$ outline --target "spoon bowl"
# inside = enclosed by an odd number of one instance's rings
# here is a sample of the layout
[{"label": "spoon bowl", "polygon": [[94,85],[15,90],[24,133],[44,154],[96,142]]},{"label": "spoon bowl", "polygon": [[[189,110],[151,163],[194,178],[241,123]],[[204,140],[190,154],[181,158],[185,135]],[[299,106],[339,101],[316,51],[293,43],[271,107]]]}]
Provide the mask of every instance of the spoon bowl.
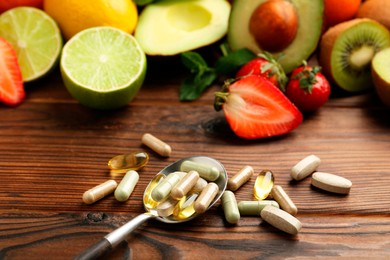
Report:
[{"label": "spoon bowl", "polygon": [[228,176],[224,166],[218,161],[210,157],[202,156],[194,156],[179,160],[169,165],[160,171],[148,185],[144,192],[143,201],[144,207],[146,212],[137,216],[122,226],[108,234],[98,242],[83,252],[74,259],[93,259],[104,256],[114,248],[121,242],[134,230],[147,220],[151,218],[154,218],[159,221],[172,224],[185,222],[191,220],[200,215],[197,213],[192,214],[190,217],[182,219],[177,219],[171,216],[165,217],[158,216],[157,211],[155,207],[147,206],[147,200],[148,194],[153,188],[151,186],[156,177],[161,179],[176,171],[180,171],[181,164],[185,161],[192,161],[201,164],[209,165],[209,166],[217,168],[220,173],[219,177],[214,182],[219,187],[219,191],[207,209],[210,209],[221,197],[226,188]]}]

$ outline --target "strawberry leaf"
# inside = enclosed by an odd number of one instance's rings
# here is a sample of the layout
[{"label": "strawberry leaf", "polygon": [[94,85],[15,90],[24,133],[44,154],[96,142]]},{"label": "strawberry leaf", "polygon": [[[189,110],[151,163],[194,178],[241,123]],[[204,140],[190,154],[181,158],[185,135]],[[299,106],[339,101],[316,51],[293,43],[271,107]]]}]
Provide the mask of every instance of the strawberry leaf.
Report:
[{"label": "strawberry leaf", "polygon": [[235,72],[237,70],[242,66],[251,60],[256,57],[256,55],[248,49],[244,48],[245,49],[240,49],[236,51],[231,51],[226,53],[226,56],[223,56],[218,59],[215,65],[215,69],[217,74],[220,75],[228,75]]}]

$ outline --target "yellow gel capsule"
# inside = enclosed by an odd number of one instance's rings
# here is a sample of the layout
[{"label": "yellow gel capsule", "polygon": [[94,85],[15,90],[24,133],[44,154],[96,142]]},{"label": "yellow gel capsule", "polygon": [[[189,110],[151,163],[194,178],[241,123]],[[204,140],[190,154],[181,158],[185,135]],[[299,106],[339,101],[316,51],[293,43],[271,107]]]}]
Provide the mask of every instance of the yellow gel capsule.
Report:
[{"label": "yellow gel capsule", "polygon": [[172,151],[170,146],[161,140],[151,134],[147,133],[142,136],[142,143],[147,146],[154,151],[160,155],[164,157],[169,157]]},{"label": "yellow gel capsule", "polygon": [[166,177],[164,174],[160,173],[155,176],[147,187],[144,193],[143,202],[144,202],[144,206],[147,211],[155,210],[159,202],[156,201],[152,198],[151,194],[155,187]]},{"label": "yellow gel capsule", "polygon": [[113,174],[125,173],[129,170],[138,170],[145,166],[148,162],[149,158],[148,154],[144,152],[134,152],[132,153],[128,153],[120,155],[118,155],[109,160],[108,165],[109,168],[111,169]]},{"label": "yellow gel capsule", "polygon": [[184,220],[192,216],[195,212],[194,205],[195,201],[198,196],[197,192],[189,195],[182,197],[176,205],[173,212],[173,215],[176,220]]},{"label": "yellow gel capsule", "polygon": [[181,178],[179,174],[173,173],[171,173],[158,184],[153,190],[151,194],[152,199],[158,202],[160,202],[164,200],[164,199],[168,197],[173,187],[179,182]]},{"label": "yellow gel capsule", "polygon": [[90,189],[85,192],[84,193],[82,198],[83,202],[87,204],[91,204],[103,198],[109,194],[111,194],[115,190],[117,186],[117,182],[114,180],[109,180],[105,182]]},{"label": "yellow gel capsule", "polygon": [[221,197],[225,218],[230,224],[235,224],[239,221],[240,217],[240,213],[238,208],[236,199],[234,194],[232,191],[226,190]]},{"label": "yellow gel capsule", "polygon": [[192,161],[187,160],[181,163],[180,170],[183,171],[188,172],[192,170],[197,171],[201,177],[207,180],[208,181],[215,181],[220,176],[220,172],[219,171],[216,167],[204,164],[199,163]]},{"label": "yellow gel capsule", "polygon": [[268,170],[262,170],[264,171],[260,172],[256,179],[253,192],[254,193],[254,197],[258,200],[262,200],[268,197],[273,187],[274,183],[274,177],[272,172]]},{"label": "yellow gel capsule", "polygon": [[238,189],[251,178],[254,173],[254,171],[252,167],[250,166],[246,166],[243,168],[236,174],[231,178],[228,181],[228,189],[234,191],[235,191]]},{"label": "yellow gel capsule", "polygon": [[191,171],[185,175],[173,188],[171,192],[171,197],[178,200],[180,199],[188,193],[196,184],[199,178],[199,173],[195,171]]},{"label": "yellow gel capsule", "polygon": [[202,191],[196,200],[194,206],[195,211],[200,214],[205,212],[215,197],[218,193],[219,189],[218,185],[212,182],[211,182],[207,184],[207,185]]},{"label": "yellow gel capsule", "polygon": [[117,200],[122,202],[128,200],[135,187],[138,182],[139,178],[139,174],[135,171],[131,170],[126,173],[126,174],[121,181],[117,187],[114,193],[114,195]]}]

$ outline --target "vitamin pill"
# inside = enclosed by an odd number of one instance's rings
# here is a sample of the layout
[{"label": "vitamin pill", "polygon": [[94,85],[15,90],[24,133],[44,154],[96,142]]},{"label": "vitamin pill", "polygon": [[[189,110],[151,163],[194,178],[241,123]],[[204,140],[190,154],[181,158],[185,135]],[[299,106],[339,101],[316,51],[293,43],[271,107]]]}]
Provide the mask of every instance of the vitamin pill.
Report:
[{"label": "vitamin pill", "polygon": [[109,168],[113,170],[126,170],[126,172],[129,170],[138,170],[147,164],[149,157],[147,153],[143,152],[135,152],[131,153],[128,153],[120,155],[118,155],[109,160],[108,165]]},{"label": "vitamin pill", "polygon": [[225,217],[228,223],[232,224],[236,224],[239,220],[240,218],[240,214],[235,196],[233,192],[228,190],[224,192],[221,198],[222,204],[223,209]]},{"label": "vitamin pill", "polygon": [[352,182],[349,180],[343,177],[328,173],[322,172],[315,172],[312,176],[311,184],[316,187],[323,190],[330,192],[341,194],[347,194],[349,193],[352,186]]},{"label": "vitamin pill", "polygon": [[314,155],[311,155],[306,157],[297,163],[291,170],[291,177],[296,180],[301,180],[305,178],[311,174],[315,171],[316,171],[321,162],[320,158]]},{"label": "vitamin pill", "polygon": [[158,216],[163,217],[167,217],[173,214],[174,209],[176,205],[178,202],[179,201],[172,198],[169,198],[163,202],[159,203],[156,208]]},{"label": "vitamin pill", "polygon": [[296,218],[287,212],[275,207],[271,206],[266,206],[261,212],[261,218],[276,228],[285,232],[289,234],[295,235],[299,232],[302,227],[302,225],[300,221]]},{"label": "vitamin pill", "polygon": [[126,173],[126,174],[121,181],[117,187],[114,193],[114,195],[117,200],[122,202],[128,200],[135,187],[138,182],[139,178],[139,174],[135,171],[131,170]]},{"label": "vitamin pill", "polygon": [[154,136],[148,133],[147,133],[142,136],[142,143],[150,148],[160,155],[164,157],[169,157],[172,151],[170,146],[161,140]]},{"label": "vitamin pill", "polygon": [[153,190],[151,194],[152,199],[158,202],[160,202],[169,196],[170,193],[172,189],[180,180],[180,175],[175,173],[171,173],[158,184]]},{"label": "vitamin pill", "polygon": [[272,200],[264,200],[260,201],[241,201],[238,203],[238,207],[240,214],[240,215],[255,216],[259,216],[262,209],[267,206],[273,206],[277,208],[279,208],[279,204],[276,201]]},{"label": "vitamin pill", "polygon": [[117,186],[117,182],[114,180],[109,180],[105,182],[90,189],[85,192],[84,193],[82,199],[85,204],[91,204],[103,198],[109,194],[111,194],[115,190]]},{"label": "vitamin pill", "polygon": [[245,166],[245,167],[240,170],[240,171],[231,178],[228,181],[228,189],[234,191],[235,191],[239,188],[251,178],[254,173],[254,171],[252,167],[250,166]]},{"label": "vitamin pill", "polygon": [[179,201],[176,205],[173,212],[173,215],[176,220],[183,220],[187,219],[193,215],[195,214],[194,204],[196,199],[199,195],[196,193],[194,193],[187,196],[185,196],[181,199]]},{"label": "vitamin pill", "polygon": [[201,177],[207,180],[208,181],[214,181],[218,178],[220,174],[219,170],[215,167],[208,165],[199,163],[192,161],[187,160],[181,163],[180,170],[183,171],[188,172],[192,170],[197,171]]},{"label": "vitamin pill", "polygon": [[190,171],[173,187],[171,193],[171,197],[178,200],[180,199],[190,191],[195,185],[199,178],[199,173],[195,171]]},{"label": "vitamin pill", "polygon": [[280,208],[292,215],[296,215],[298,212],[298,210],[296,206],[291,199],[280,185],[275,185],[272,190],[271,193],[272,196],[275,201],[279,203]]},{"label": "vitamin pill", "polygon": [[219,189],[218,185],[212,182],[211,182],[207,184],[207,185],[202,191],[196,200],[194,206],[194,208],[197,213],[201,213],[205,212],[210,205],[213,200],[218,193]]},{"label": "vitamin pill", "polygon": [[195,185],[191,190],[192,193],[199,193],[205,188],[208,183],[206,180],[200,177],[199,177]]},{"label": "vitamin pill", "polygon": [[151,194],[154,189],[166,176],[165,174],[159,173],[153,178],[145,190],[143,198],[143,201],[145,209],[148,211],[155,209],[158,204],[158,202],[154,200],[153,199],[151,195]]},{"label": "vitamin pill", "polygon": [[262,200],[268,197],[273,187],[274,183],[274,177],[272,172],[268,170],[262,170],[264,171],[260,172],[256,179],[253,192],[254,193],[254,197],[258,200]]}]

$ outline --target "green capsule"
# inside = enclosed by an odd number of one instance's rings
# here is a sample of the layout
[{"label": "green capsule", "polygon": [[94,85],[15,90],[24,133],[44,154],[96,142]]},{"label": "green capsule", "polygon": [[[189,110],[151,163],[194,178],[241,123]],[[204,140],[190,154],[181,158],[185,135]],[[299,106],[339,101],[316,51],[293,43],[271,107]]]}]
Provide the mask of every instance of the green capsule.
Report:
[{"label": "green capsule", "polygon": [[216,167],[187,160],[187,161],[182,162],[180,169],[181,171],[188,172],[193,170],[198,172],[201,178],[203,178],[207,180],[208,181],[215,181],[220,176],[220,172],[219,171]]},{"label": "green capsule", "polygon": [[273,187],[274,183],[274,177],[272,172],[268,170],[263,170],[262,173],[261,171],[256,179],[253,192],[254,193],[254,197],[258,200],[263,200],[267,198],[271,191]]},{"label": "green capsule", "polygon": [[179,174],[175,173],[171,173],[158,184],[153,190],[151,194],[152,199],[155,201],[160,202],[164,200],[164,199],[168,197],[173,187],[180,181],[181,177]]},{"label": "green capsule", "polygon": [[155,210],[159,203],[152,198],[151,194],[155,187],[160,183],[166,178],[166,175],[159,173],[154,177],[147,187],[144,193],[143,200],[145,209],[148,211]]},{"label": "green capsule", "polygon": [[241,201],[238,203],[238,207],[240,214],[240,215],[255,216],[259,216],[261,211],[264,207],[269,205],[272,206],[279,208],[279,204],[275,201],[271,200],[264,200],[260,201]]},{"label": "green capsule", "polygon": [[240,217],[240,213],[238,208],[236,199],[234,193],[230,191],[225,191],[222,196],[221,198],[222,200],[222,204],[224,212],[225,218],[230,224],[235,224],[239,221]]},{"label": "green capsule", "polygon": [[135,187],[138,182],[139,178],[139,174],[135,171],[131,170],[126,173],[126,174],[121,181],[117,187],[114,193],[114,195],[117,200],[122,202],[128,200]]}]

